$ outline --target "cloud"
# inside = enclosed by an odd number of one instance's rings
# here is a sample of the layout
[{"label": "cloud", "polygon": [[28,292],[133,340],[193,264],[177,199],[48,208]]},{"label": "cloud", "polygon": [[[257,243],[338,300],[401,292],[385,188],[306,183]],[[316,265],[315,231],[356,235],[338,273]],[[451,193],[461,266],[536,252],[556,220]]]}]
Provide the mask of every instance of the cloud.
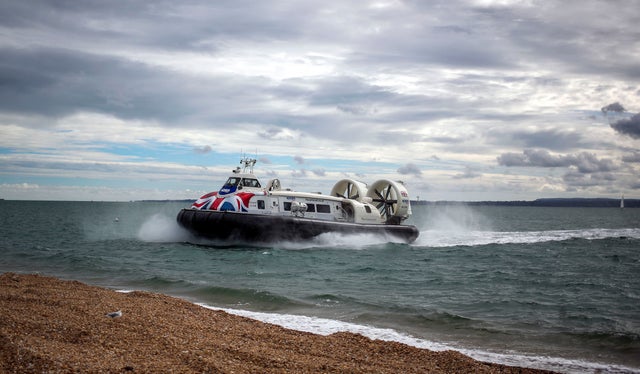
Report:
[{"label": "cloud", "polygon": [[487,135],[489,139],[497,144],[505,144],[520,145],[524,148],[532,149],[539,148],[558,150],[565,150],[578,148],[584,145],[584,134],[570,130],[558,128],[532,129],[509,129],[497,128],[489,131]]},{"label": "cloud", "polygon": [[452,177],[455,179],[468,179],[477,178],[482,176],[482,173],[479,172],[468,166],[466,166],[464,172],[462,173],[457,174]]},{"label": "cloud", "polygon": [[563,176],[563,180],[566,184],[572,188],[583,188],[603,186],[609,185],[617,179],[613,174],[609,173],[604,173],[586,174],[574,171],[569,171]]},{"label": "cloud", "polygon": [[315,169],[311,171],[317,176],[323,177],[326,176],[326,170],[322,169]]},{"label": "cloud", "polygon": [[630,118],[625,119],[621,119],[617,121],[610,125],[615,131],[621,134],[630,136],[635,139],[640,138],[640,113],[634,115]]},{"label": "cloud", "polygon": [[577,154],[561,155],[554,155],[545,150],[526,149],[521,153],[505,153],[497,157],[497,161],[499,165],[511,167],[515,166],[524,167],[541,167],[545,168],[564,167],[574,167],[581,173],[607,172],[615,170],[616,168],[611,159],[599,159],[596,155],[586,152],[582,152]]},{"label": "cloud", "polygon": [[196,147],[194,148],[194,152],[198,154],[206,154],[211,152],[212,151],[212,147],[208,145],[207,145],[200,147]]},{"label": "cloud", "polygon": [[[606,1],[554,2],[453,0],[365,2],[350,0],[340,2],[284,1],[228,3],[193,0],[186,2],[133,2],[118,6],[96,0],[65,2],[0,1],[0,183],[27,182],[44,186],[59,183],[73,184],[78,175],[89,175],[87,185],[146,184],[155,172],[167,180],[198,184],[203,170],[190,167],[202,163],[201,154],[207,154],[207,172],[226,174],[239,149],[258,149],[263,157],[274,161],[267,174],[286,175],[292,163],[294,174],[321,185],[337,174],[364,172],[373,180],[394,174],[429,175],[429,181],[415,186],[446,200],[454,190],[468,192],[458,198],[504,197],[495,180],[507,181],[515,198],[538,197],[539,184],[522,182],[540,177],[538,168],[568,168],[566,181],[590,185],[588,193],[602,193],[597,183],[626,185],[640,170],[628,142],[617,134],[638,139],[637,117],[629,117],[621,103],[637,101],[640,78],[637,54],[640,36],[634,12],[612,12]],[[592,105],[604,99],[613,102],[600,109],[613,123],[614,132],[592,118],[602,115]],[[496,159],[504,166],[529,166],[500,173],[479,173],[493,166]],[[633,8],[633,0],[620,0],[619,8]],[[611,159],[626,163],[620,168]]]},{"label": "cloud", "polygon": [[409,174],[415,175],[416,176],[420,176],[422,172],[421,171],[419,167],[413,163],[408,163],[403,166],[397,169],[397,172],[404,175]]},{"label": "cloud", "polygon": [[294,161],[299,165],[301,165],[305,163],[305,159],[301,156],[297,155],[293,157]]},{"label": "cloud", "polygon": [[615,112],[619,113],[627,111],[626,110],[620,103],[616,102],[611,104],[610,104],[601,108],[601,110],[603,114],[607,114],[609,112]]},{"label": "cloud", "polygon": [[640,163],[640,151],[634,151],[633,153],[626,155],[625,154],[622,158],[622,161],[632,163]]},{"label": "cloud", "polygon": [[301,169],[299,170],[292,170],[291,172],[291,176],[294,178],[303,178],[307,176],[307,172],[305,169]]}]

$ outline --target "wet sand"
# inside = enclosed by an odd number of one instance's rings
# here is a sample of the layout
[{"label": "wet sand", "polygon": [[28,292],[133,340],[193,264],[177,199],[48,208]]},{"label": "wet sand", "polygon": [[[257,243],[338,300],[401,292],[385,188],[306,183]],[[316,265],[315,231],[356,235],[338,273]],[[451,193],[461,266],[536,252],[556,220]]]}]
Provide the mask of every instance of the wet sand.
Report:
[{"label": "wet sand", "polygon": [[[435,352],[398,343],[373,340],[353,333],[338,333],[326,336],[291,330],[219,311],[211,310],[177,298],[146,292],[123,293],[80,283],[36,275],[0,274],[0,372],[117,372],[241,373],[544,373],[539,370],[513,367],[476,361],[455,351]],[[122,317],[111,318],[105,314],[120,310]]]}]

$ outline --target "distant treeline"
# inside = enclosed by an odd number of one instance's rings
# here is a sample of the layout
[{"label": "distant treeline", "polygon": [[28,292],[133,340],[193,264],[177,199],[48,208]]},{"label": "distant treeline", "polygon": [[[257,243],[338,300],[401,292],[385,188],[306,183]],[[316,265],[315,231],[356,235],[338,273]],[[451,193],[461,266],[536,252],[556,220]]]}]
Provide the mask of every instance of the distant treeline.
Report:
[{"label": "distant treeline", "polygon": [[[602,198],[543,198],[530,201],[471,201],[467,202],[447,201],[411,201],[411,205],[457,205],[480,206],[522,206],[545,207],[620,207],[620,199]],[[636,208],[640,207],[640,199],[624,199],[624,208]]]}]

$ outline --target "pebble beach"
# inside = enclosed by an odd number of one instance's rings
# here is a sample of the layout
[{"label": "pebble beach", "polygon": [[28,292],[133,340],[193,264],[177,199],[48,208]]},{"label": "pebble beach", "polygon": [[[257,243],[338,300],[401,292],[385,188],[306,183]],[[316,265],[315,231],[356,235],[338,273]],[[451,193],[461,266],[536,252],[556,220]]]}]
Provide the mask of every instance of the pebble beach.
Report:
[{"label": "pebble beach", "polygon": [[[4,273],[0,277],[0,363],[1,372],[100,372],[107,373],[130,372],[231,373],[502,373],[542,373],[546,371],[479,362],[454,351],[435,352],[398,343],[374,340],[352,333],[338,333],[326,336],[292,330],[196,305],[185,300],[164,295],[138,291],[125,293],[72,281],[31,274]],[[114,317],[107,314],[119,311]]]}]

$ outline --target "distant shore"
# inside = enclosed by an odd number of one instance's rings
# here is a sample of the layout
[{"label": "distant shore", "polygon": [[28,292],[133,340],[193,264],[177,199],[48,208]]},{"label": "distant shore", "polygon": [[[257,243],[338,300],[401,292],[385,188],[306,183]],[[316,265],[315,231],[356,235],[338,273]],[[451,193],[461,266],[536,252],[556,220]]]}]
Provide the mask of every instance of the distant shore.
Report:
[{"label": "distant shore", "polygon": [[[459,205],[470,206],[520,206],[543,207],[589,207],[620,208],[620,199],[604,198],[541,198],[534,200],[516,200],[494,201],[490,200],[484,201],[480,201],[426,200],[411,200],[411,204],[417,206],[421,205],[434,206]],[[194,198],[192,199],[172,199],[150,200],[114,201],[78,201],[81,202],[101,202],[124,203],[182,203],[189,205],[198,199]],[[640,199],[624,199],[624,208],[640,208]],[[10,200],[0,199],[0,201],[59,201],[64,202],[64,200]]]},{"label": "distant shore", "polygon": [[[326,373],[330,372],[379,373],[541,373],[548,372],[476,361],[455,351],[434,352],[398,343],[373,340],[353,333],[338,333],[326,336],[291,330],[199,306],[177,298],[145,292],[122,293],[81,283],[36,275],[0,274],[0,371],[5,372],[148,372],[286,373]],[[119,310],[123,315],[113,318],[105,314]]]},{"label": "distant shore", "polygon": [[[442,201],[412,200],[411,205],[456,205],[479,206],[515,206],[538,207],[591,207],[616,208],[620,208],[620,199],[602,198],[543,198],[534,200],[496,201]],[[636,208],[640,207],[640,199],[624,199],[624,208]]]}]

